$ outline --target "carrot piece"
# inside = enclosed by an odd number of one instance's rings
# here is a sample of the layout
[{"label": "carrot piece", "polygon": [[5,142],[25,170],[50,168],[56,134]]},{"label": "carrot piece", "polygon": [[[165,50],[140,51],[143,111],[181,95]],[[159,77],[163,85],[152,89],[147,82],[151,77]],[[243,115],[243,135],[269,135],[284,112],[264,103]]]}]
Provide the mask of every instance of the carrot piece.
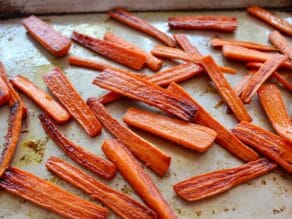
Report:
[{"label": "carrot piece", "polygon": [[276,54],[268,59],[264,64],[257,72],[252,75],[246,83],[242,91],[241,96],[240,96],[244,103],[250,103],[253,96],[264,82],[272,75],[274,71],[276,71],[279,66],[287,59],[287,56],[279,55],[281,54]]},{"label": "carrot piece", "polygon": [[262,85],[258,91],[258,94],[260,102],[266,113],[273,127],[280,136],[285,139],[292,143],[292,122],[288,115],[288,113],[283,101],[280,91],[277,87],[276,85],[270,84],[264,84],[266,85]]},{"label": "carrot piece", "polygon": [[19,75],[12,80],[11,79],[12,84],[18,89],[20,90],[28,96],[38,105],[46,112],[56,121],[61,124],[62,124],[69,120],[70,118],[70,114],[57,102],[49,95],[38,87],[25,77],[20,75]]},{"label": "carrot piece", "polygon": [[178,183],[174,185],[174,189],[178,196],[188,201],[196,201],[216,195],[225,192],[238,185],[242,183],[253,179],[264,174],[268,173],[277,167],[277,165],[264,158],[249,162],[238,167],[214,171],[209,173],[196,176]]},{"label": "carrot piece", "polygon": [[132,28],[151,36],[155,38],[168,46],[173,47],[177,46],[176,45],[176,44],[173,38],[172,38],[149,23],[145,21],[138,17],[137,17],[125,10],[120,8],[118,8],[109,12],[109,16],[115,19],[120,22],[125,24]]},{"label": "carrot piece", "polygon": [[290,173],[292,173],[292,155],[291,144],[287,143],[280,137],[262,128],[250,123],[246,122],[241,122],[233,129],[233,133],[241,140],[257,150],[265,156],[281,166],[285,169]]},{"label": "carrot piece", "polygon": [[36,41],[52,54],[57,57],[62,57],[68,54],[69,50],[71,46],[71,42],[70,39],[53,29],[52,26],[48,25],[48,24],[37,17],[33,15],[30,16],[22,20],[23,25],[34,40]]},{"label": "carrot piece", "polygon": [[43,113],[39,115],[39,118],[43,127],[46,132],[63,151],[73,160],[77,163],[98,175],[106,179],[110,179],[115,176],[116,168],[114,164],[109,161],[102,158],[88,151],[77,145],[68,139],[60,132],[51,118],[47,114]]},{"label": "carrot piece", "polygon": [[249,80],[252,75],[253,74],[246,74],[248,75],[244,75],[244,76],[240,82],[238,83],[234,89],[235,92],[237,96],[240,96],[241,95],[244,88],[246,84]]},{"label": "carrot piece", "polygon": [[117,214],[121,217],[127,219],[133,218],[140,219],[144,219],[157,218],[156,213],[149,208],[141,204],[129,196],[116,190],[115,190],[99,181],[67,162],[56,157],[50,157],[46,163],[46,167],[55,174],[71,184],[77,187],[86,193],[92,198],[99,201],[105,205],[110,208]]},{"label": "carrot piece", "polygon": [[15,152],[19,138],[21,130],[22,122],[23,110],[23,106],[19,103],[21,102],[17,102],[10,108],[10,112],[8,124],[8,130],[6,135],[4,144],[0,158],[0,178],[4,173],[5,171],[9,166]]},{"label": "carrot piece", "polygon": [[106,218],[108,213],[107,209],[74,195],[47,181],[37,177],[29,173],[19,169],[12,167],[10,167],[5,173],[3,178],[0,182],[0,186],[8,192],[18,196],[22,198],[31,202],[36,205],[49,210],[65,218],[76,219],[82,218],[87,219],[101,219]]},{"label": "carrot piece", "polygon": [[227,129],[214,118],[196,101],[181,87],[175,83],[171,83],[167,90],[179,99],[183,99],[194,105],[198,108],[198,113],[196,118],[194,121],[195,123],[211,128],[217,132],[217,138],[214,140],[220,145],[227,150],[240,159],[244,161],[250,161],[258,159],[258,154],[254,151],[245,145],[231,132]]},{"label": "carrot piece", "polygon": [[93,84],[101,87],[115,92],[134,99],[142,101],[149,105],[154,106],[164,111],[169,114],[173,115],[183,120],[188,121],[192,120],[196,114],[197,110],[194,106],[191,106],[183,101],[173,97],[169,92],[155,84],[129,73],[116,71],[107,69],[102,72],[94,79]]},{"label": "carrot piece", "polygon": [[122,175],[140,197],[144,200],[146,204],[156,212],[159,218],[164,219],[172,219],[177,218],[174,212],[166,202],[148,174],[147,174],[142,167],[128,149],[127,147],[120,142],[116,140],[105,140],[102,146],[102,149],[106,156],[117,165],[118,169]]},{"label": "carrot piece", "polygon": [[171,157],[169,156],[161,150],[151,143],[142,138],[133,132],[129,129],[121,125],[118,121],[113,118],[102,104],[95,98],[89,98],[87,103],[101,123],[116,137],[122,142],[142,161],[154,171],[158,174],[162,176],[166,173],[169,167],[171,161]]},{"label": "carrot piece", "polygon": [[56,67],[56,68],[47,73],[43,78],[45,82],[51,91],[71,114],[83,128],[88,135],[92,137],[96,136],[96,135],[100,134],[102,127],[101,125],[89,108],[75,89],[60,68]]},{"label": "carrot piece", "polygon": [[[285,55],[287,55],[291,62],[292,60],[292,47],[285,38],[285,37],[281,35],[278,31],[274,31],[269,34],[269,39],[273,45],[277,48]],[[291,24],[291,28],[292,30],[292,26]]]},{"label": "carrot piece", "polygon": [[248,13],[258,18],[268,24],[279,30],[284,33],[288,34],[288,35],[292,36],[292,25],[287,22],[279,17],[264,9],[260,7],[256,6],[252,6],[247,8]]},{"label": "carrot piece", "polygon": [[2,78],[1,76],[0,79],[0,106],[7,102],[9,100],[10,96],[9,89],[8,87]]},{"label": "carrot piece", "polygon": [[235,17],[217,16],[181,16],[177,17],[172,17],[168,18],[168,24],[170,28],[175,29],[183,29],[202,30],[211,30],[229,32],[234,32],[236,29],[238,25],[237,19]]}]

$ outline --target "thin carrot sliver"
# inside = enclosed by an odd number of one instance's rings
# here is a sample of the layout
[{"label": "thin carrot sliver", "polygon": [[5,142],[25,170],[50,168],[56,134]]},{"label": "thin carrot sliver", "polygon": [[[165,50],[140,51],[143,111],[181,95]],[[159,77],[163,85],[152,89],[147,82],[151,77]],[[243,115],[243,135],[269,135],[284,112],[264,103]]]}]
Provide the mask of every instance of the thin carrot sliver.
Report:
[{"label": "thin carrot sliver", "polygon": [[202,56],[200,52],[191,44],[186,35],[187,34],[174,34],[174,37],[178,45],[186,52],[190,54],[197,55],[198,59],[199,58]]},{"label": "thin carrot sliver", "polygon": [[1,76],[0,79],[0,106],[7,102],[9,100],[10,96],[9,89],[7,85],[2,78]]},{"label": "thin carrot sliver", "polygon": [[246,74],[248,75],[244,75],[244,76],[236,86],[234,89],[235,92],[237,96],[240,96],[245,86],[249,79],[252,75],[250,74]]},{"label": "thin carrot sliver", "polygon": [[[281,35],[278,31],[274,31],[269,34],[269,39],[273,45],[277,48],[278,48],[285,56],[286,54],[292,63],[292,47],[285,38],[285,37]],[[291,24],[291,28],[292,30],[292,26]]]}]

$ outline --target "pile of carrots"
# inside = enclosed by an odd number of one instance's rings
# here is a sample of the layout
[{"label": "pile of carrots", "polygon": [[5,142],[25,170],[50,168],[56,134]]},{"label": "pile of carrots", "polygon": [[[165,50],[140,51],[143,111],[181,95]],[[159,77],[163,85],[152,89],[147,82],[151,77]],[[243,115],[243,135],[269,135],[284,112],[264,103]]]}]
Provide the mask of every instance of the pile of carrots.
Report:
[{"label": "pile of carrots", "polygon": [[[202,55],[190,42],[185,34],[176,34],[172,37],[162,32],[147,22],[122,9],[116,9],[109,12],[110,17],[158,40],[165,44],[157,46],[149,53],[135,45],[109,32],[105,33],[104,39],[98,39],[74,31],[70,39],[55,30],[48,24],[34,16],[23,19],[23,25],[31,37],[56,57],[62,57],[68,54],[71,46],[71,40],[105,57],[135,70],[140,70],[144,65],[157,72],[163,64],[162,58],[182,60],[183,63],[151,75],[140,74],[97,61],[72,55],[68,60],[71,65],[94,69],[100,72],[92,83],[110,92],[100,97],[91,97],[85,102],[60,68],[56,66],[42,78],[53,95],[48,94],[24,76],[19,75],[9,80],[3,64],[0,65],[0,105],[8,104],[10,108],[7,133],[0,159],[0,188],[19,196],[66,218],[107,218],[109,208],[122,218],[177,218],[174,211],[168,204],[150,177],[143,169],[143,164],[162,177],[166,174],[171,163],[171,157],[152,143],[144,139],[113,118],[104,105],[125,97],[130,98],[160,109],[165,115],[130,107],[122,119],[127,124],[159,136],[194,151],[204,153],[215,142],[246,163],[238,167],[220,170],[193,177],[177,183],[173,187],[177,195],[186,201],[197,201],[221,193],[237,185],[267,173],[279,166],[292,174],[292,123],[277,85],[268,80],[274,78],[291,93],[292,86],[278,70],[292,71],[292,47],[281,33],[292,36],[292,25],[273,14],[259,7],[253,6],[247,9],[249,13],[277,29],[268,35],[272,46],[255,43],[215,38],[211,40],[211,46],[221,49],[225,58],[246,62],[249,72],[234,89],[225,78],[224,73],[236,74],[236,69],[218,65],[210,55]],[[19,140],[22,124],[29,111],[17,91],[21,91],[35,102],[44,112],[38,116],[45,131],[64,152],[76,163],[104,179],[111,180],[118,170],[145,203],[140,203],[131,197],[110,187],[60,158],[50,157],[46,163],[47,169],[83,191],[93,199],[103,203],[104,207],[82,199],[40,178],[10,165]],[[223,99],[239,123],[231,130],[227,129],[182,88],[177,83],[194,77],[199,74],[207,74]],[[169,28],[182,29],[209,30],[231,32],[235,31],[238,25],[236,18],[220,16],[188,16],[168,18]],[[105,141],[102,146],[106,159],[89,152],[69,139],[58,130],[57,125],[65,123],[74,118],[89,137],[97,137],[105,127],[115,138]],[[277,135],[251,123],[252,119],[245,105],[251,102],[257,94],[262,106]]]}]

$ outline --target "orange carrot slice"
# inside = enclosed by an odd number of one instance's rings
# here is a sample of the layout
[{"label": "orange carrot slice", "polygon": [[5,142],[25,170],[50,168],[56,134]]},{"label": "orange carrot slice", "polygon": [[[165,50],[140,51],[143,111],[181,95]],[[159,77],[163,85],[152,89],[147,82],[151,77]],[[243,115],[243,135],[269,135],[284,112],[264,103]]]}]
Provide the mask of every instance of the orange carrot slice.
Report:
[{"label": "orange carrot slice", "polygon": [[36,205],[49,210],[65,218],[72,219],[77,219],[81,218],[88,219],[103,219],[107,218],[108,210],[100,206],[86,200],[80,198],[68,192],[45,180],[39,178],[29,173],[19,169],[12,167],[10,167],[5,173],[2,180],[0,182],[0,187],[11,193],[31,202]]},{"label": "orange carrot slice", "polygon": [[102,149],[107,157],[116,164],[120,172],[125,179],[132,187],[139,196],[144,200],[146,204],[156,212],[159,218],[164,219],[172,219],[177,218],[174,212],[166,202],[148,174],[144,171],[142,167],[128,149],[127,147],[120,142],[116,140],[106,140],[103,145]]},{"label": "orange carrot slice", "polygon": [[173,47],[177,46],[176,45],[175,41],[171,37],[154,27],[154,26],[138,17],[137,17],[123,9],[119,8],[118,8],[109,12],[109,16],[119,21],[120,22],[125,24],[132,28],[149,35],[155,38],[168,46]]},{"label": "orange carrot slice", "polygon": [[191,178],[178,183],[174,185],[174,189],[178,196],[182,198],[187,201],[197,201],[203,199],[225,192],[238,185],[242,183],[263,175],[270,172],[277,167],[277,165],[264,158],[258,160],[249,162],[238,167],[220,170],[197,176]]},{"label": "orange carrot slice", "polygon": [[248,75],[244,75],[244,76],[237,85],[234,89],[235,92],[237,96],[240,96],[241,95],[243,90],[246,85],[246,84],[249,80],[252,75],[250,74],[246,74]]},{"label": "orange carrot slice", "polygon": [[0,79],[0,106],[2,105],[9,100],[10,96],[9,89],[7,85],[2,78],[1,76]]},{"label": "orange carrot slice", "polygon": [[28,32],[31,37],[44,47],[47,50],[55,56],[58,57],[62,57],[66,55],[68,53],[71,46],[71,42],[70,39],[60,33],[56,31],[49,25],[48,24],[37,17],[33,15],[22,20],[22,23]]},{"label": "orange carrot slice", "polygon": [[[280,50],[283,54],[287,55],[291,62],[292,60],[292,47],[285,38],[285,37],[281,35],[278,31],[274,31],[269,34],[269,39],[274,46]],[[292,26],[291,24],[291,28],[292,30]]]},{"label": "orange carrot slice", "polygon": [[46,163],[46,167],[55,174],[71,184],[77,187],[86,193],[92,198],[99,201],[105,205],[110,208],[117,214],[121,217],[127,219],[133,218],[138,219],[146,219],[157,218],[156,213],[149,208],[141,204],[129,196],[114,189],[98,181],[92,177],[81,170],[75,167],[67,162],[56,157],[50,157]]},{"label": "orange carrot slice", "polygon": [[250,161],[258,159],[258,154],[254,151],[245,145],[231,132],[227,129],[207,112],[200,104],[196,101],[181,87],[175,83],[171,83],[167,90],[179,99],[183,99],[196,106],[199,110],[196,118],[194,121],[195,123],[211,128],[217,132],[217,138],[214,140],[220,145],[227,150],[240,159],[244,161]]},{"label": "orange carrot slice", "polygon": [[47,73],[43,78],[45,82],[51,91],[71,114],[83,128],[88,135],[92,137],[96,136],[100,133],[102,128],[99,122],[89,108],[75,89],[60,68],[56,67],[56,68]]},{"label": "orange carrot slice", "polygon": [[118,121],[113,118],[101,103],[95,98],[89,98],[87,102],[88,104],[99,120],[112,134],[122,142],[142,161],[154,171],[160,175],[164,175],[167,171],[169,167],[172,158],[154,145],[139,136],[133,132],[129,129],[121,125]]},{"label": "orange carrot slice", "polygon": [[136,50],[123,47],[118,44],[103,40],[91,37],[74,31],[71,37],[72,40],[93,51],[106,57],[119,63],[127,66],[134,69],[138,70],[142,68],[144,64],[146,59],[145,55],[140,52],[137,52]]},{"label": "orange carrot slice", "polygon": [[57,122],[61,124],[62,124],[69,120],[70,118],[70,114],[57,102],[49,95],[34,84],[29,80],[23,76],[19,75],[18,76],[14,78],[11,82],[16,88],[20,90],[28,96],[42,109],[46,112]]}]

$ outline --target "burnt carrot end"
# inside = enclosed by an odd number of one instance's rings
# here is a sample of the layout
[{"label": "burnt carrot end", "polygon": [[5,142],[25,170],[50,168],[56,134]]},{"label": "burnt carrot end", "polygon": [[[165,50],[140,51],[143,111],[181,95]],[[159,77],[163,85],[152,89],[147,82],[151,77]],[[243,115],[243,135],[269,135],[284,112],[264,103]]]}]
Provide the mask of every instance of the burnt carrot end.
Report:
[{"label": "burnt carrot end", "polygon": [[115,176],[116,168],[114,164],[109,161],[102,158],[88,151],[77,145],[68,139],[60,132],[51,118],[47,114],[43,113],[39,115],[39,118],[43,127],[46,132],[54,141],[72,160],[91,171],[100,176],[106,179],[110,179]]},{"label": "burnt carrot end", "polygon": [[175,34],[173,35],[178,45],[186,52],[190,54],[197,55],[198,58],[201,58],[202,55],[201,54],[190,42],[186,35],[187,34]]},{"label": "burnt carrot end", "polygon": [[99,201],[108,207],[121,217],[127,219],[152,219],[157,217],[156,213],[146,206],[141,204],[129,196],[116,190],[115,190],[108,186],[95,179],[81,170],[72,165],[67,162],[56,157],[50,157],[46,163],[46,167],[52,172],[66,181],[80,189],[89,195],[91,198]]},{"label": "burnt carrot end", "polygon": [[173,219],[177,218],[174,212],[162,196],[158,189],[148,174],[144,170],[140,164],[131,153],[127,147],[119,141],[115,140],[107,140],[102,144],[102,149],[105,154],[111,161],[115,163],[120,173],[131,186],[135,191],[148,206],[158,214],[158,218],[165,219]]},{"label": "burnt carrot end", "polygon": [[149,167],[158,174],[162,176],[166,173],[169,167],[171,161],[171,157],[169,156],[161,150],[151,143],[142,138],[133,132],[129,129],[121,125],[118,121],[113,118],[102,104],[95,98],[89,98],[87,103],[95,114],[98,119],[111,133],[128,147],[133,153],[137,157],[142,161]]},{"label": "burnt carrot end", "polygon": [[[269,39],[272,44],[277,48],[278,48],[285,56],[286,54],[292,63],[292,47],[285,38],[285,37],[281,35],[278,31],[274,31],[269,34]],[[292,30],[292,26],[291,24],[291,28]]]},{"label": "burnt carrot end", "polygon": [[77,219],[81,218],[88,219],[103,219],[107,218],[108,210],[100,206],[86,200],[80,198],[68,192],[45,180],[39,178],[29,173],[19,169],[12,167],[10,167],[5,173],[0,181],[0,187],[10,193],[18,196],[22,198],[31,202],[36,205],[51,211],[65,218],[72,219]]},{"label": "burnt carrot end", "polygon": [[260,102],[266,113],[273,127],[280,136],[288,141],[292,143],[292,123],[291,119],[290,119],[279,89],[278,89],[276,85],[272,84],[263,84],[258,91],[258,94]]},{"label": "burnt carrot end", "polygon": [[238,167],[220,170],[197,176],[191,178],[178,183],[174,185],[174,189],[178,196],[187,201],[197,201],[203,199],[225,192],[242,183],[263,175],[270,172],[277,167],[277,165],[264,158],[258,160],[249,162]]},{"label": "burnt carrot end", "polygon": [[9,89],[7,85],[2,78],[1,76],[0,79],[0,106],[7,102],[9,100],[10,96]]},{"label": "burnt carrot end", "polygon": [[102,127],[101,125],[84,101],[70,82],[60,68],[56,67],[56,68],[47,73],[43,78],[44,82],[46,83],[50,90],[77,121],[83,128],[87,134],[91,137],[97,136],[101,131]]},{"label": "burnt carrot end", "polygon": [[198,107],[198,114],[194,122],[201,125],[211,128],[217,132],[217,137],[215,140],[217,143],[238,158],[244,161],[251,161],[255,160],[259,158],[258,154],[250,148],[245,145],[231,132],[227,129],[207,112],[200,104],[196,101],[181,87],[175,83],[171,83],[167,90],[179,99],[183,99],[194,105]]},{"label": "burnt carrot end", "polygon": [[137,17],[123,9],[119,8],[118,8],[109,12],[110,17],[115,19],[120,22],[125,24],[132,28],[149,35],[155,38],[168,46],[173,47],[177,46],[176,45],[176,44],[173,38],[172,38],[149,23],[145,21],[138,17]]},{"label": "burnt carrot end", "polygon": [[58,57],[62,57],[66,55],[68,53],[71,46],[71,42],[70,39],[58,32],[53,29],[52,26],[48,25],[48,24],[37,17],[33,15],[31,15],[31,16],[24,19],[22,21],[23,26],[25,27],[31,37],[44,47],[47,50],[55,56]]},{"label": "burnt carrot end", "polygon": [[183,16],[179,17],[172,17],[168,19],[168,23],[170,28],[175,29],[183,29],[202,30],[210,30],[228,32],[234,32],[236,29],[238,25],[237,19],[235,17],[215,16]]},{"label": "burnt carrot end", "polygon": [[242,122],[233,129],[233,133],[241,140],[255,149],[268,158],[272,160],[278,164],[290,173],[292,173],[292,155],[291,144],[287,143],[280,137],[262,128],[250,123]]}]

